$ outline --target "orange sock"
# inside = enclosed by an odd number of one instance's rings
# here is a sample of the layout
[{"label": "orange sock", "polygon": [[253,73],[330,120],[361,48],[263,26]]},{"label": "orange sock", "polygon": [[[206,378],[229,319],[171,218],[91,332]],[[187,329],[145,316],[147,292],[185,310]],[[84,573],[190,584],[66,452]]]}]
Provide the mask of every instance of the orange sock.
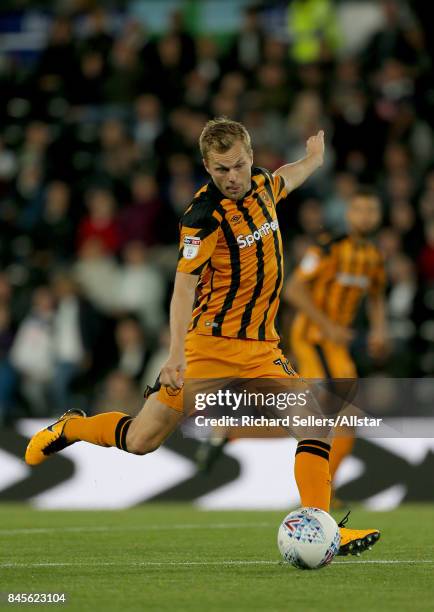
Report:
[{"label": "orange sock", "polygon": [[85,441],[94,444],[106,447],[117,447],[123,450],[127,451],[126,444],[126,435],[133,418],[129,415],[119,412],[109,412],[90,417],[79,417],[71,419],[66,422],[64,432],[67,438],[73,441]]},{"label": "orange sock", "polygon": [[301,503],[303,507],[316,507],[324,510],[328,512],[330,506],[331,484],[329,466],[329,459],[330,445],[316,440],[303,440],[298,443],[295,460],[295,476],[301,499]]},{"label": "orange sock", "polygon": [[344,436],[339,436],[334,438],[332,442],[330,454],[330,470],[332,481],[333,481],[338,468],[345,457],[349,455],[354,447],[355,437],[353,432],[353,435],[342,437]]}]

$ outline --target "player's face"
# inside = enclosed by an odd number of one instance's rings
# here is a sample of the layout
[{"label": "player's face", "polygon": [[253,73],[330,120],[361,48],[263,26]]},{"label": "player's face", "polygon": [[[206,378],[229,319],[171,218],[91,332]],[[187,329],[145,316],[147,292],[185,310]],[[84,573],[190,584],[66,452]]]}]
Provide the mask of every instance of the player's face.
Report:
[{"label": "player's face", "polygon": [[247,151],[244,145],[241,141],[237,141],[226,153],[219,153],[212,150],[208,153],[208,157],[204,162],[205,168],[211,176],[214,182],[223,195],[230,199],[235,200],[241,199],[251,187],[251,171],[253,160],[251,151]]},{"label": "player's face", "polygon": [[379,198],[367,196],[356,196],[352,198],[348,208],[347,216],[350,232],[354,232],[362,236],[367,236],[376,230],[379,225],[381,218],[380,205]]}]

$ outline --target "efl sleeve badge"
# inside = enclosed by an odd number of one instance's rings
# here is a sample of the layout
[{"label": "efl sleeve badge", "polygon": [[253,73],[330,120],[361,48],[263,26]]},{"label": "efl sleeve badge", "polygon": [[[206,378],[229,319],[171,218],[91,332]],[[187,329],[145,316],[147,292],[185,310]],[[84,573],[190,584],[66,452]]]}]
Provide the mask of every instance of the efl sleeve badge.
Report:
[{"label": "efl sleeve badge", "polygon": [[201,239],[193,236],[185,236],[183,242],[184,245],[183,250],[183,257],[186,259],[194,259],[198,254],[201,242]]}]

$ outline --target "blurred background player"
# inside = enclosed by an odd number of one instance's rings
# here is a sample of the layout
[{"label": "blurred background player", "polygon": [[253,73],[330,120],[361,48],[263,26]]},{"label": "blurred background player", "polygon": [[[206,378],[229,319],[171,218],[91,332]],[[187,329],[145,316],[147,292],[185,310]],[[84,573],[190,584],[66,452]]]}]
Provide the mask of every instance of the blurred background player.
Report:
[{"label": "blurred background player", "polygon": [[[367,316],[370,324],[367,343],[369,355],[374,358],[383,356],[387,347],[384,290],[385,280],[383,258],[371,239],[381,220],[381,204],[375,192],[367,188],[360,188],[351,196],[346,213],[348,234],[333,239],[323,236],[318,238],[317,244],[310,247],[288,281],[285,290],[285,299],[298,310],[290,330],[290,344],[300,375],[308,379],[328,379],[338,394],[339,379],[353,379],[357,377],[357,370],[350,352],[350,344],[355,334],[352,327],[363,297],[367,296]],[[336,428],[330,455],[330,467],[332,482],[342,461],[353,449],[355,434],[348,428]]]}]

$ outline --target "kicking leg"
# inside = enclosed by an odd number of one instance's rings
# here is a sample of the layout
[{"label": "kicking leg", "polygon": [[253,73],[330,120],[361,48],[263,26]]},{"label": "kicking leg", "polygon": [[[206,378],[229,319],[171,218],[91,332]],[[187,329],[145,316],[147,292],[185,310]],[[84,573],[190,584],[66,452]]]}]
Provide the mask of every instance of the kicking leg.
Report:
[{"label": "kicking leg", "polygon": [[157,399],[157,393],[151,395],[140,412],[132,421],[126,436],[126,446],[125,450],[132,453],[143,455],[154,451],[170,436],[184,418],[184,414],[166,405]]},{"label": "kicking leg", "polygon": [[68,411],[59,420],[35,434],[30,441],[25,454],[25,460],[30,465],[38,465],[55,453],[78,441],[84,441],[104,447],[116,447],[122,450],[136,454],[145,454],[154,450],[171,434],[183,418],[183,413],[167,406],[157,399],[157,394],[153,393],[146,401],[140,413],[135,417],[119,412],[102,413],[88,418],[83,411],[77,410]]}]

